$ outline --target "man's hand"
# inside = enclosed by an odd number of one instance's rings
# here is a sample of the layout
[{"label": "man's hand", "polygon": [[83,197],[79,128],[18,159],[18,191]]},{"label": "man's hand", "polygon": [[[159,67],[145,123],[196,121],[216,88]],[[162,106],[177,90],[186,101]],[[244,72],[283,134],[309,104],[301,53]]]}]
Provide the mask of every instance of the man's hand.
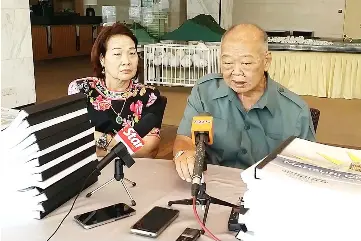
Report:
[{"label": "man's hand", "polygon": [[186,182],[191,182],[192,178],[195,160],[195,151],[185,151],[182,155],[178,157],[174,160],[176,167],[177,172],[181,179],[188,181]]}]

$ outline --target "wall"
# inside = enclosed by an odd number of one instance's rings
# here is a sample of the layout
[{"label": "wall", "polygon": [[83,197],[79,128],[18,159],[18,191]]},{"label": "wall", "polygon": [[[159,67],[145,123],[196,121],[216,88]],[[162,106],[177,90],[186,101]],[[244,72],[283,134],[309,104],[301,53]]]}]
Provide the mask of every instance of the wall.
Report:
[{"label": "wall", "polygon": [[[116,6],[116,14],[117,16],[116,21],[122,22],[124,21],[128,22],[129,16],[129,14],[130,0],[99,0],[97,1],[98,5],[96,6],[92,6],[90,7],[94,8],[96,16],[102,16],[102,6]],[[88,6],[85,5],[84,7],[84,11]]]},{"label": "wall", "polygon": [[[168,23],[167,30],[172,31],[179,27],[186,19],[186,12],[187,0],[168,0],[169,4]],[[119,0],[98,0],[98,5],[93,7],[97,16],[102,16],[102,6],[116,6],[116,12],[117,16],[116,20],[122,22],[124,21],[129,22],[129,14],[130,0],[121,1]],[[85,10],[87,6],[84,6]]]},{"label": "wall", "polygon": [[232,14],[230,14],[233,10],[233,3],[239,0],[221,0],[221,21],[220,26],[226,30],[231,27],[233,23]]},{"label": "wall", "polygon": [[54,12],[60,12],[64,10],[65,9],[70,9],[75,10],[75,4],[74,0],[53,0]]},{"label": "wall", "polygon": [[[187,18],[189,19],[194,17],[200,14],[204,14],[211,15],[215,20],[222,28],[227,29],[232,26],[232,14],[229,14],[232,12],[233,8],[233,4],[234,0],[221,0],[221,4],[220,5],[220,0],[187,0]],[[219,22],[219,17],[220,19],[219,13],[221,9],[221,19],[220,23]],[[238,0],[236,0],[237,3]]]},{"label": "wall", "polygon": [[2,92],[1,101],[1,106],[10,108],[29,104],[36,102],[34,72],[31,29],[29,4],[29,0],[7,1],[1,1],[1,88]]},{"label": "wall", "polygon": [[233,24],[237,24],[243,22],[249,22],[257,24],[266,30],[310,30],[315,32],[315,36],[322,37],[329,37],[342,38],[343,32],[344,13],[338,13],[339,8],[344,12],[345,4],[345,0],[260,0],[235,0],[233,4]]},{"label": "wall", "polygon": [[361,39],[361,0],[346,0],[345,22],[344,27],[344,33],[350,37],[354,39]]},{"label": "wall", "polygon": [[220,0],[187,0],[187,19],[191,19],[200,14],[203,14],[212,15],[212,16],[218,24],[219,22],[219,16]]},{"label": "wall", "polygon": [[176,29],[181,25],[187,20],[187,0],[169,0],[170,5],[169,20],[169,24],[168,31],[172,31]]}]

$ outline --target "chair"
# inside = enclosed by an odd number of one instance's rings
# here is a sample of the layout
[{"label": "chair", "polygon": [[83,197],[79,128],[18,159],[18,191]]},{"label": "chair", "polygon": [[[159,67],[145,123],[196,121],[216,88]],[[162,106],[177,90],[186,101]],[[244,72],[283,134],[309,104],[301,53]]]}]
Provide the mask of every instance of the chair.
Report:
[{"label": "chair", "polygon": [[167,105],[167,97],[165,96],[160,96],[161,101],[163,106],[161,114],[162,117],[161,122],[161,126],[162,124],[163,119],[164,115],[164,112]]},{"label": "chair", "polygon": [[315,133],[316,133],[317,128],[319,120],[320,114],[320,110],[319,110],[315,108],[310,108],[310,111],[313,124]]}]

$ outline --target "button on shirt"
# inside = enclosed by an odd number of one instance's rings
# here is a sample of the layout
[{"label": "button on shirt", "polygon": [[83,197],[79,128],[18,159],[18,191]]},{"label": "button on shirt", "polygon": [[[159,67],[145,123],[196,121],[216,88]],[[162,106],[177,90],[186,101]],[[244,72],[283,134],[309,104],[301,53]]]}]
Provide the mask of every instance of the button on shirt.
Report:
[{"label": "button on shirt", "polygon": [[256,104],[248,111],[245,110],[236,93],[226,85],[221,74],[210,74],[201,78],[193,88],[191,93],[187,100],[187,104],[184,114],[177,132],[177,134],[191,137],[191,125],[193,117],[205,112],[209,113],[213,116],[214,136],[214,141],[212,145],[207,147],[208,161],[209,163],[232,167],[243,168],[247,168],[263,158],[271,152],[287,138],[294,135],[300,138],[315,141],[315,134],[309,108],[307,105],[299,96],[285,88],[267,76],[267,86],[264,93]]}]

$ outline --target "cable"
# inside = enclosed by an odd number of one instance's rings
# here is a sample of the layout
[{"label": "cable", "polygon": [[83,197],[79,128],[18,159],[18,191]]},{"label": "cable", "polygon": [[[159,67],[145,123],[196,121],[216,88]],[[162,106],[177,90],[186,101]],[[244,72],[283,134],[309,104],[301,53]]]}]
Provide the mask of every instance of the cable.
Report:
[{"label": "cable", "polygon": [[59,224],[55,231],[53,233],[47,240],[48,241],[54,236],[59,229],[62,224],[65,220],[72,210],[76,201],[80,194],[82,192],[86,185],[88,180],[93,174],[97,169],[94,169],[86,178],[83,185],[81,189],[75,198],[69,211],[68,212]]},{"label": "cable", "polygon": [[215,236],[212,232],[207,229],[201,220],[197,212],[196,205],[196,197],[193,197],[193,210],[196,218],[198,222],[202,228],[213,240],[217,241],[221,241],[220,239]]}]

